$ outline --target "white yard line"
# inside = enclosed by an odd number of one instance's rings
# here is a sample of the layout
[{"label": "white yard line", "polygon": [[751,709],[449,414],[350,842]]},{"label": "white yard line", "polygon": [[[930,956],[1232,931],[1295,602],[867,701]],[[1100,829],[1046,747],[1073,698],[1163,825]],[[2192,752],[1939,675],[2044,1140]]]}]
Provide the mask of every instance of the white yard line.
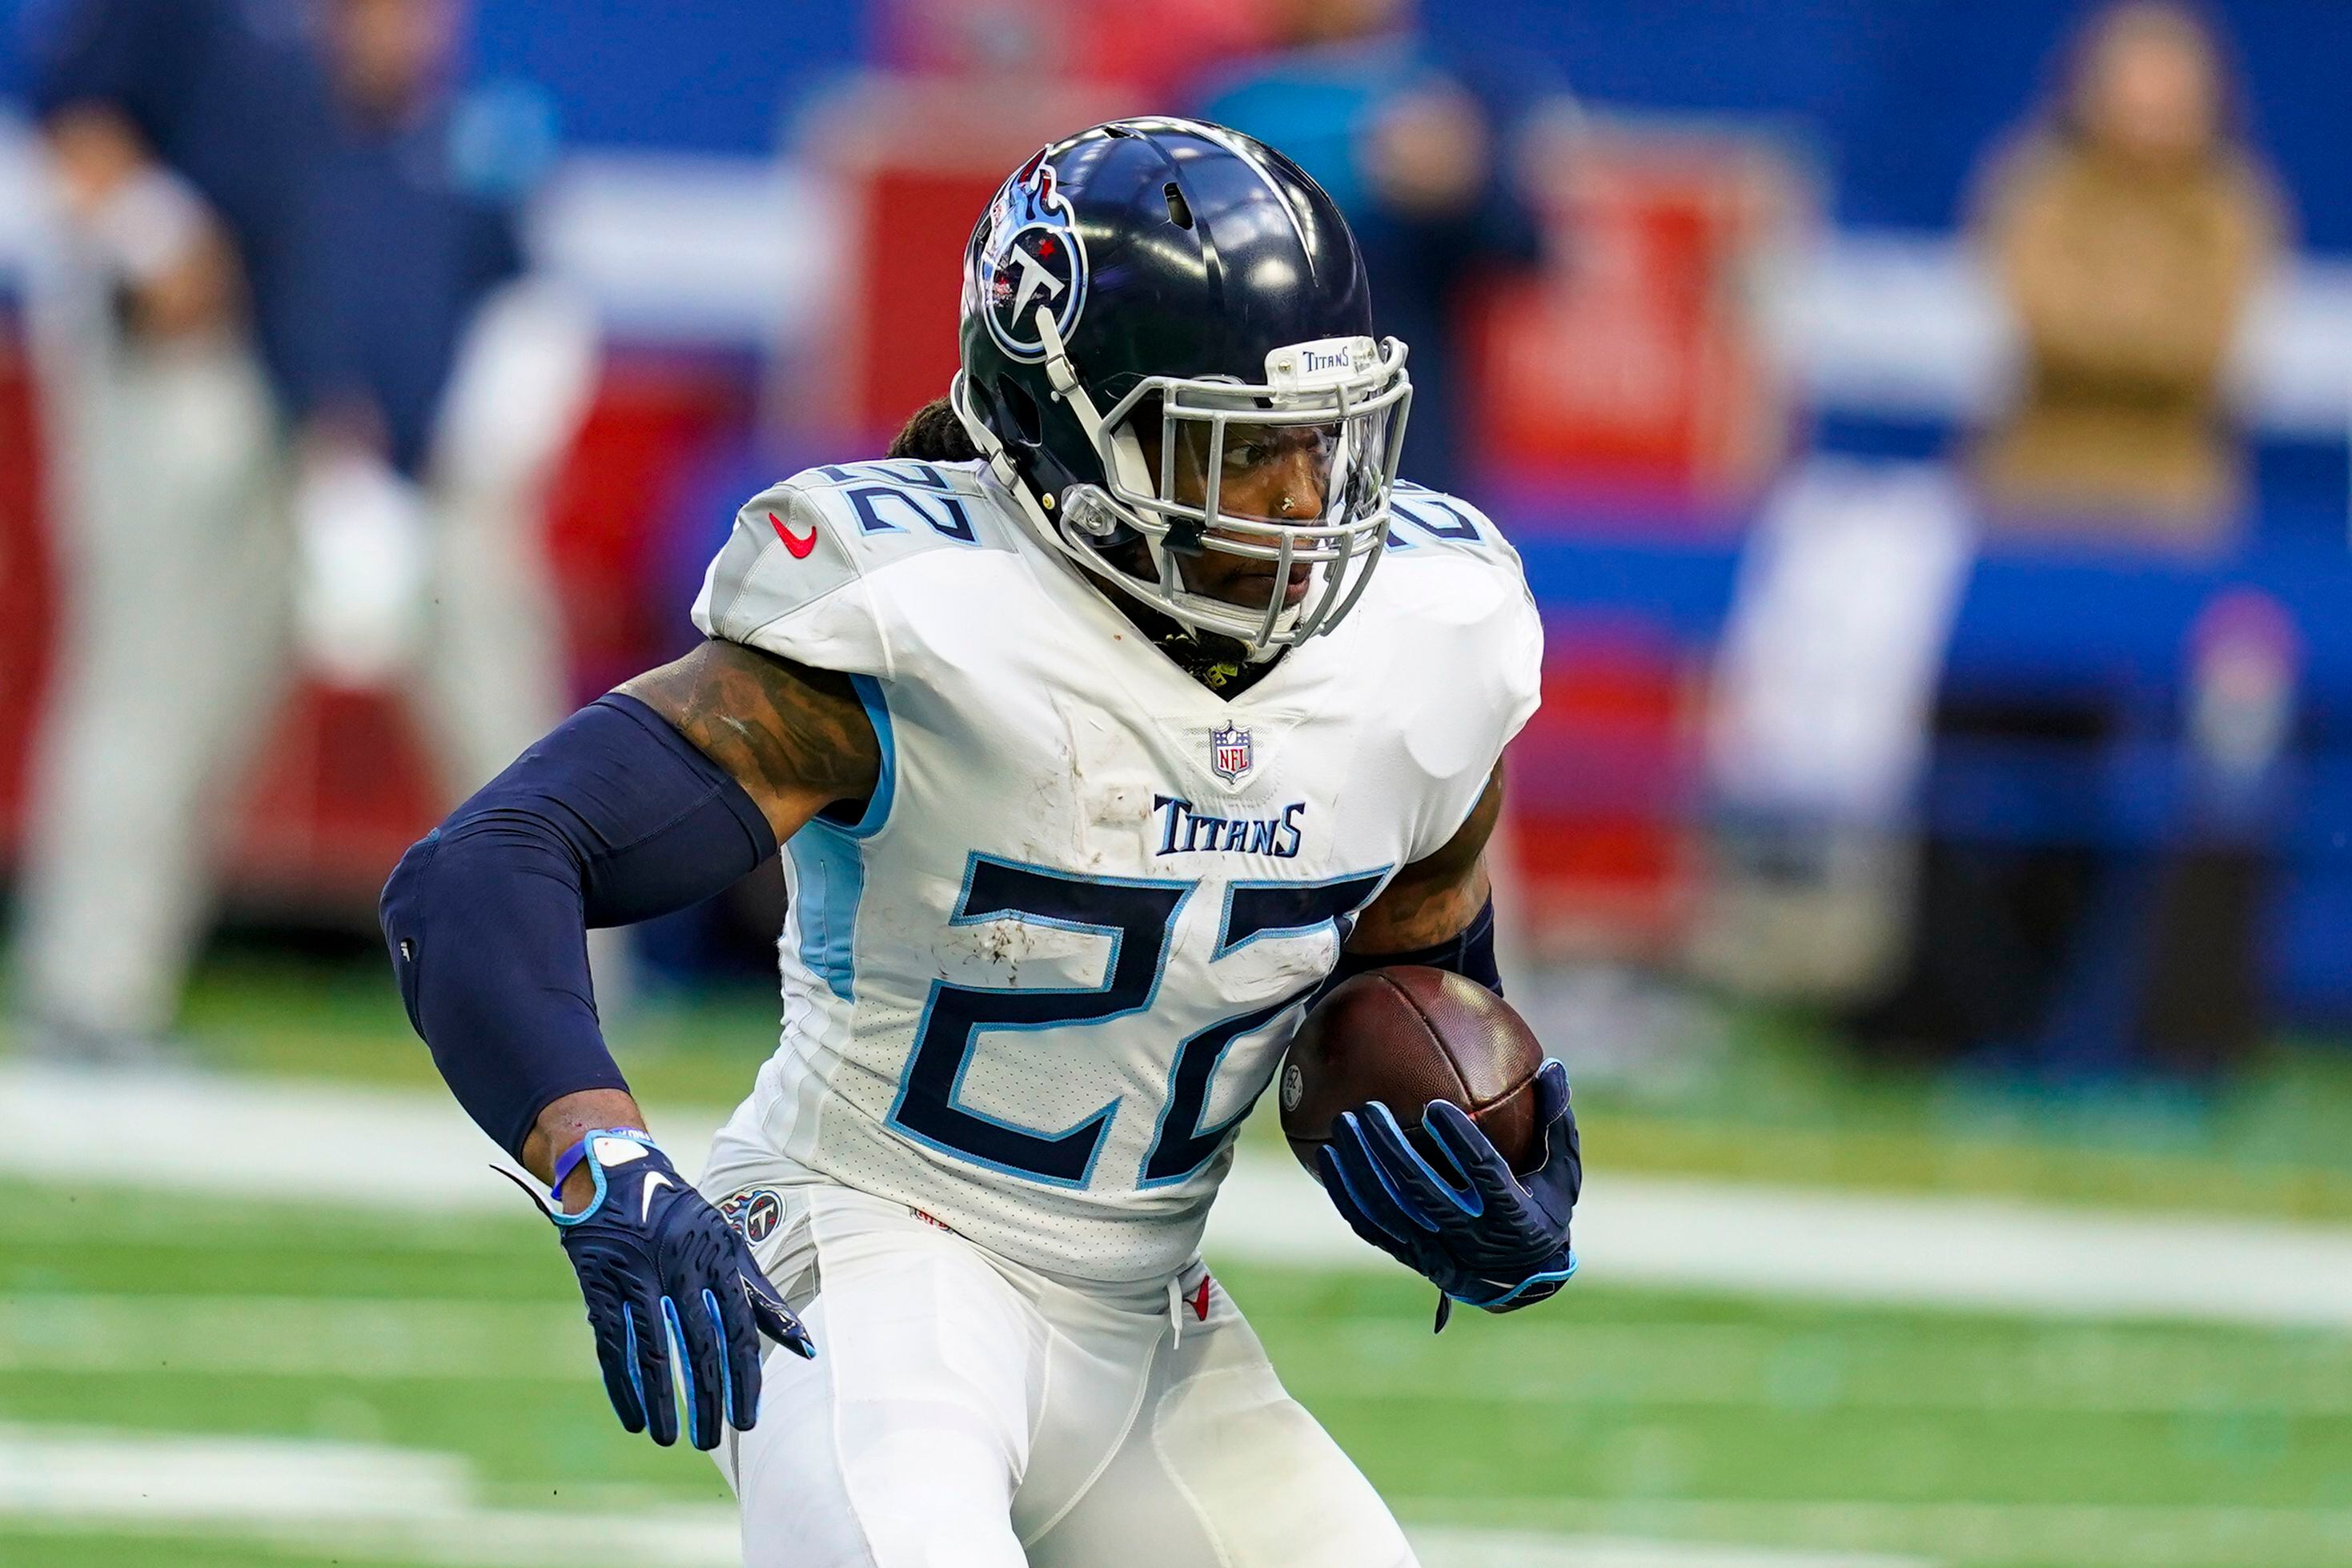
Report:
[{"label": "white yard line", "polygon": [[[1578,1217],[1579,1250],[1590,1281],[1895,1304],[1921,1304],[2052,1314],[2352,1328],[2352,1228],[2076,1209],[1988,1199],[1892,1196],[1613,1175],[1596,1170]],[[496,1153],[452,1104],[436,1095],[255,1079],[66,1071],[0,1063],[0,1174],[58,1182],[95,1182],[384,1208],[514,1212],[520,1200],[486,1168]],[[1237,1165],[1213,1215],[1206,1249],[1212,1258],[1336,1268],[1389,1268],[1344,1228],[1312,1182],[1283,1158],[1251,1155]],[[695,1166],[719,1118],[715,1113],[659,1112],[656,1126],[683,1166]]]},{"label": "white yard line", "polygon": [[[740,1562],[734,1511],[728,1503],[665,1503],[591,1490],[526,1509],[499,1506],[483,1496],[467,1462],[456,1456],[361,1444],[286,1439],[236,1439],[0,1425],[0,1534],[193,1534],[388,1556],[457,1568],[575,1568],[578,1563],[625,1561],[644,1568],[731,1568]],[[1416,1525],[1410,1530],[1425,1568],[1923,1568],[1950,1552],[1979,1563],[2075,1563],[2089,1568],[2275,1568],[2280,1563],[2352,1563],[2352,1511],[2325,1508],[1660,1499],[1645,1501],[1497,1502],[1495,1511],[1558,1520],[1559,1530]],[[1458,1512],[1460,1500],[1404,1501],[1405,1514]]]},{"label": "white yard line", "polygon": [[[58,1182],[95,1182],[271,1199],[388,1208],[524,1212],[521,1198],[487,1168],[500,1154],[445,1096],[287,1080],[120,1071],[75,1071],[0,1062],[0,1118],[9,1129],[0,1145],[0,1173]],[[682,1163],[698,1163],[719,1117],[663,1117],[665,1142]]]},{"label": "white yard line", "polygon": [[[1660,1498],[1650,1500],[1497,1500],[1488,1516],[1534,1525],[1583,1541],[1601,1534],[1759,1544],[1778,1550],[1873,1552],[1955,1558],[1972,1564],[2095,1568],[2338,1568],[2352,1563],[2352,1509],[2318,1503],[2305,1507],[2141,1503],[2092,1503]],[[1402,1513],[1459,1514],[1461,1500],[1396,1499]]]},{"label": "white yard line", "polygon": [[734,1510],[725,1505],[656,1505],[627,1511],[497,1509],[478,1503],[469,1464],[457,1456],[344,1443],[143,1436],[0,1427],[0,1527],[16,1522],[51,1531],[160,1532],[173,1529],[352,1550],[372,1549],[451,1565],[570,1568],[581,1562],[628,1562],[650,1568],[714,1568],[740,1562]]},{"label": "white yard line", "polygon": [[[469,1467],[458,1457],[360,1444],[143,1436],[0,1426],[0,1528],[29,1527],[50,1532],[161,1532],[172,1529],[326,1548],[385,1550],[452,1568],[573,1568],[581,1562],[628,1562],[645,1568],[730,1568],[740,1562],[735,1510],[729,1504],[650,1504],[621,1511],[591,1497],[584,1507],[521,1510],[488,1507],[478,1499]],[[1412,1531],[1425,1568],[1925,1568],[1921,1559],[1441,1527]]]},{"label": "white yard line", "polygon": [[30,1292],[0,1295],[0,1371],[298,1376],[371,1383],[411,1379],[474,1378],[579,1383],[587,1366],[587,1332],[578,1307],[490,1301],[220,1295],[55,1294]]},{"label": "white yard line", "polygon": [[1927,1560],[1915,1557],[1637,1539],[1595,1535],[1547,1536],[1528,1532],[1494,1531],[1415,1527],[1408,1530],[1423,1568],[1927,1568]]},{"label": "white yard line", "polygon": [[[1578,1210],[1576,1241],[1586,1280],[1872,1303],[1942,1306],[2048,1314],[2352,1328],[2352,1228],[2078,1209],[1991,1199],[1885,1195],[1594,1173]],[[1316,1188],[1283,1161],[1239,1164],[1213,1212],[1207,1247],[1210,1254],[1336,1267],[1361,1262],[1366,1249],[1331,1213]]]}]

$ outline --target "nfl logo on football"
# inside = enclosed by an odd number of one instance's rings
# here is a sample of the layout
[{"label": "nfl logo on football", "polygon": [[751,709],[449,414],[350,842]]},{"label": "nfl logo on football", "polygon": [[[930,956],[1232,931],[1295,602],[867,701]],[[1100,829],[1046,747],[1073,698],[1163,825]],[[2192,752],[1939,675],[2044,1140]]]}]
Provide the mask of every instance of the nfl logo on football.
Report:
[{"label": "nfl logo on football", "polygon": [[1227,783],[1237,782],[1253,766],[1253,748],[1251,732],[1229,725],[1211,733],[1212,769]]}]

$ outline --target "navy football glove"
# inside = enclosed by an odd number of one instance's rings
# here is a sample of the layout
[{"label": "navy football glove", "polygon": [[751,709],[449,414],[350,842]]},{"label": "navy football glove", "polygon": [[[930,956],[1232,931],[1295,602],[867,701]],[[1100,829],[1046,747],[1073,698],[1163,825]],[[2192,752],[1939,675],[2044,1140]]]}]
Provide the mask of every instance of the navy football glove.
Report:
[{"label": "navy football glove", "polygon": [[1454,1300],[1501,1312],[1529,1305],[1555,1294],[1578,1268],[1570,1240],[1570,1218],[1581,1183],[1580,1151],[1565,1066],[1556,1060],[1547,1061],[1537,1077],[1537,1111],[1546,1149],[1543,1163],[1522,1182],[1466,1113],[1449,1102],[1430,1103],[1422,1125],[1454,1172],[1442,1176],[1408,1139],[1391,1110],[1377,1102],[1362,1113],[1345,1113],[1316,1157],[1326,1192],[1357,1234],[1437,1284],[1442,1293],[1436,1325],[1442,1330]]},{"label": "navy football glove", "polygon": [[582,1142],[594,1185],[594,1199],[579,1215],[551,1214],[583,1290],[608,1395],[625,1427],[633,1434],[650,1427],[655,1443],[670,1447],[679,1435],[671,1377],[673,1343],[680,1347],[690,1444],[710,1450],[720,1441],[722,1416],[740,1431],[754,1426],[759,1407],[763,1334],[804,1357],[815,1356],[814,1341],[760,1270],[743,1239],[677,1172],[647,1134],[626,1128],[591,1131]]}]

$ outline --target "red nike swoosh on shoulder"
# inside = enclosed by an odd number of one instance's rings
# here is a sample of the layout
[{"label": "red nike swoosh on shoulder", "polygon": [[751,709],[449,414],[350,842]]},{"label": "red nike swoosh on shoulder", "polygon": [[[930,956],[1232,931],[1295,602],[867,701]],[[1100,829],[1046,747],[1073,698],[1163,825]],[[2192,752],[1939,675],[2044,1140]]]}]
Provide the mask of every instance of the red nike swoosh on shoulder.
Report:
[{"label": "red nike swoosh on shoulder", "polygon": [[806,559],[814,548],[818,536],[816,528],[813,523],[804,537],[799,537],[791,532],[777,515],[772,512],[768,514],[773,529],[793,559]]}]

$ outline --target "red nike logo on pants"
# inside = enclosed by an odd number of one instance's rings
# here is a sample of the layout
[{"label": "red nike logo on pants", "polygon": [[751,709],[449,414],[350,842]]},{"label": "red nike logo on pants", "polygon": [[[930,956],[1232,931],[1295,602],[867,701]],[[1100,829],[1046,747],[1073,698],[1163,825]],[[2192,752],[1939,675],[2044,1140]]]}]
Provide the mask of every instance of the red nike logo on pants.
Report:
[{"label": "red nike logo on pants", "polygon": [[804,537],[797,537],[790,531],[777,515],[772,512],[768,514],[773,529],[793,559],[806,559],[813,550],[817,540],[817,530],[813,523]]}]

